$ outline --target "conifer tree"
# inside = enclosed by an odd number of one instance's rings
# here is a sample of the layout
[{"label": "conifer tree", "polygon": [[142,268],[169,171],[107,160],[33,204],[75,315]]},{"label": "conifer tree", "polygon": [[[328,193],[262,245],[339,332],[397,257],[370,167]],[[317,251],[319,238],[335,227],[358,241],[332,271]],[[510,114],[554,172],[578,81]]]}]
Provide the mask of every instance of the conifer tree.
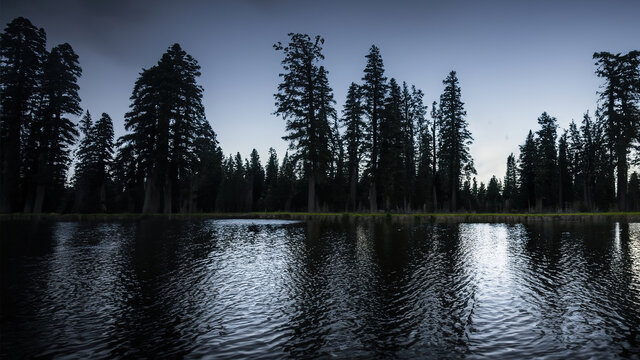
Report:
[{"label": "conifer tree", "polygon": [[640,110],[639,106],[640,92],[640,51],[632,51],[626,54],[613,54],[606,52],[597,52],[592,55],[597,67],[596,72],[597,76],[603,78],[605,82],[600,93],[600,107],[602,115],[605,119],[606,136],[615,158],[617,169],[617,195],[618,209],[622,211],[626,210],[626,196],[628,169],[628,153],[633,140],[638,136],[638,128],[640,124]]},{"label": "conifer tree", "polygon": [[425,116],[427,111],[422,102],[423,95],[421,90],[417,90],[414,94],[415,111],[417,115],[417,164],[416,195],[419,207],[420,205],[423,211],[427,211],[427,204],[433,205],[434,198],[432,193],[432,189],[434,180],[433,173],[433,145],[431,124]]},{"label": "conifer tree", "polygon": [[362,90],[366,113],[368,118],[367,127],[367,137],[369,144],[367,171],[369,178],[369,201],[370,209],[373,213],[377,211],[377,191],[378,165],[380,154],[380,122],[383,116],[384,104],[388,86],[386,82],[387,78],[384,75],[384,66],[378,46],[372,45],[369,52],[366,56],[367,62],[364,72]]},{"label": "conifer tree", "polygon": [[366,150],[365,132],[364,111],[364,107],[362,101],[362,93],[360,88],[356,83],[351,83],[347,93],[347,97],[343,108],[341,120],[345,129],[344,138],[347,149],[347,162],[349,182],[348,209],[352,211],[356,209],[358,204],[357,193],[357,188],[359,180],[360,168],[360,164]]},{"label": "conifer tree", "polygon": [[515,157],[512,152],[507,159],[506,168],[506,172],[504,180],[503,198],[505,202],[505,209],[508,210],[512,207],[513,201],[517,193],[517,169],[516,164]]},{"label": "conifer tree", "polygon": [[110,180],[110,170],[113,159],[114,138],[113,123],[108,114],[104,113],[98,121],[93,124],[88,110],[81,123],[81,131],[85,134],[81,142],[77,153],[78,161],[76,168],[76,202],[74,207],[77,212],[107,212],[107,187]]},{"label": "conifer tree", "polygon": [[439,115],[441,120],[439,162],[441,172],[447,181],[447,188],[449,195],[449,211],[457,211],[457,193],[460,187],[461,179],[464,174],[476,173],[473,164],[473,160],[469,152],[469,147],[473,140],[466,119],[466,112],[464,109],[464,104],[461,100],[461,91],[455,71],[451,71],[447,77],[443,82],[445,89],[440,98],[440,106]]},{"label": "conifer tree", "polygon": [[195,192],[193,188],[197,178],[198,144],[205,145],[200,139],[215,136],[205,118],[202,102],[202,87],[197,84],[197,79],[200,75],[200,68],[195,59],[182,50],[179,44],[173,44],[162,57],[156,66],[143,70],[136,82],[132,96],[131,110],[125,115],[125,127],[130,133],[123,136],[122,143],[126,146],[131,146],[137,158],[137,165],[145,174],[145,192],[142,212],[153,213],[161,210],[165,213],[170,213],[177,209],[184,211],[194,207]]},{"label": "conifer tree", "polygon": [[81,114],[78,80],[81,75],[81,69],[78,63],[78,57],[69,44],[65,43],[54,47],[48,55],[44,65],[43,76],[40,91],[40,101],[38,113],[29,130],[29,145],[28,156],[31,160],[26,171],[27,175],[33,182],[28,186],[25,207],[25,212],[41,213],[43,209],[61,211],[64,204],[61,197],[65,192],[66,177],[68,168],[71,162],[71,148],[79,134],[75,125],[68,116],[73,115],[77,116]]},{"label": "conifer tree", "polygon": [[420,118],[424,118],[426,111],[422,102],[422,92],[418,90],[413,85],[410,92],[407,83],[403,82],[402,89],[400,110],[401,114],[401,120],[403,163],[403,182],[402,186],[403,204],[404,211],[409,211],[412,205],[412,198],[415,193],[416,169],[416,148],[415,144],[416,136],[416,126],[421,121]]},{"label": "conifer tree", "polygon": [[248,209],[251,211],[255,211],[260,207],[259,201],[261,198],[263,193],[265,176],[264,170],[260,162],[259,154],[256,149],[253,149],[250,155],[249,165],[247,169],[248,195]]},{"label": "conifer tree", "polygon": [[26,138],[33,129],[33,123],[38,115],[39,100],[41,95],[43,64],[46,58],[46,35],[43,29],[38,29],[27,18],[19,17],[10,22],[0,36],[0,88],[2,92],[0,98],[0,212],[9,212],[22,210],[23,191],[27,181],[20,175],[26,173],[25,166],[29,163],[34,163],[37,159],[25,159],[25,154],[34,154],[28,147]]},{"label": "conifer tree", "polygon": [[501,196],[501,184],[494,174],[490,180],[487,187],[486,194],[487,210],[491,212],[495,212],[500,210]]},{"label": "conifer tree", "polygon": [[278,51],[282,51],[284,55],[282,62],[284,72],[279,75],[283,80],[278,86],[278,92],[274,95],[276,100],[276,109],[275,114],[282,116],[286,123],[287,134],[283,139],[290,141],[290,149],[296,151],[293,155],[294,160],[302,160],[305,174],[308,181],[307,203],[310,213],[316,209],[316,185],[325,175],[331,159],[329,144],[331,133],[329,119],[335,116],[332,91],[328,84],[326,70],[317,63],[325,58],[322,54],[323,40],[319,35],[312,39],[309,35],[289,33],[290,40],[286,46],[279,42],[273,46]]},{"label": "conifer tree", "polygon": [[520,146],[519,166],[518,171],[519,187],[519,191],[523,207],[527,208],[530,212],[536,201],[536,184],[537,150],[534,136],[532,131],[530,129],[524,144]]},{"label": "conifer tree", "polygon": [[267,163],[265,167],[265,197],[264,206],[267,211],[272,211],[280,208],[278,201],[278,196],[277,192],[278,188],[278,178],[279,166],[277,154],[274,148],[269,148],[269,157]]},{"label": "conifer tree", "polygon": [[435,212],[438,208],[438,187],[439,183],[438,172],[438,157],[439,153],[438,150],[440,144],[438,140],[438,136],[440,132],[441,124],[442,121],[439,110],[437,107],[437,102],[433,101],[430,115],[432,120],[431,132],[432,148],[432,184],[432,200],[433,206],[432,210]]},{"label": "conifer tree", "polygon": [[566,130],[560,137],[558,145],[558,173],[559,177],[558,181],[559,185],[559,205],[560,209],[565,210],[567,209],[567,205],[572,203],[573,199],[573,175],[571,171],[571,157],[568,146],[568,133]]},{"label": "conifer tree", "polygon": [[536,160],[536,205],[539,211],[544,207],[550,207],[555,206],[557,201],[558,175],[557,151],[556,147],[557,131],[557,121],[555,117],[551,117],[545,112],[537,119],[541,129],[536,132],[536,150],[537,148]]},{"label": "conifer tree", "polygon": [[383,116],[379,124],[379,138],[380,150],[379,165],[381,172],[379,176],[383,191],[384,207],[387,212],[399,205],[399,199],[403,191],[403,183],[401,179],[405,177],[404,173],[403,156],[403,142],[404,138],[403,129],[403,123],[401,107],[402,99],[401,89],[393,77],[390,81],[390,91],[385,103]]}]

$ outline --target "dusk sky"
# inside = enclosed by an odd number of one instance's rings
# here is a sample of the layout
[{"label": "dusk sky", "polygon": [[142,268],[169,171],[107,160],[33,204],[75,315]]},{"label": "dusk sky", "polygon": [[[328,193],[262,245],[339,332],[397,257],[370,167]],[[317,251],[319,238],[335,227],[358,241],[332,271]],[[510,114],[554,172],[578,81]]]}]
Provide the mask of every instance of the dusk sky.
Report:
[{"label": "dusk sky", "polygon": [[560,127],[566,128],[572,119],[580,121],[585,111],[595,111],[600,80],[594,74],[593,51],[627,52],[640,46],[640,1],[507,1],[501,2],[465,1],[432,2],[424,1],[235,1],[221,2],[199,1],[14,1],[0,0],[0,20],[3,29],[14,17],[23,16],[47,31],[48,48],[67,41],[78,54],[83,73],[79,82],[83,108],[89,110],[95,119],[104,111],[114,119],[116,137],[124,133],[123,118],[128,109],[132,89],[139,72],[155,64],[170,45],[177,42],[200,63],[202,75],[198,82],[203,86],[206,112],[225,154],[240,152],[246,158],[253,147],[258,150],[264,164],[269,147],[275,147],[281,160],[287,147],[283,139],[285,122],[272,114],[282,55],[271,47],[277,41],[285,42],[290,31],[324,36],[324,61],[340,114],[349,83],[362,79],[366,53],[373,43],[380,48],[387,76],[423,89],[427,105],[438,98],[443,89],[442,81],[450,70],[457,71],[467,112],[469,127],[475,140],[471,148],[480,181],[486,181],[494,174],[502,179],[508,154],[516,151],[530,129],[537,129],[536,119],[544,110],[558,119]]}]

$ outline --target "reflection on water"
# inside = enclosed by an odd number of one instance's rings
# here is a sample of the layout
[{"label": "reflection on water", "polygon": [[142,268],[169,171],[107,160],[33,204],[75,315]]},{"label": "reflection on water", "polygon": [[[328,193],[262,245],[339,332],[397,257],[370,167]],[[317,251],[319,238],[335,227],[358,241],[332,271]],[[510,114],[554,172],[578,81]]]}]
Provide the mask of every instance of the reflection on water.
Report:
[{"label": "reflection on water", "polygon": [[286,357],[379,357],[412,358],[440,357],[503,358],[541,357],[560,358],[634,358],[640,355],[640,224],[548,222],[530,225],[488,224],[396,224],[361,220],[333,223],[310,221],[305,223],[263,220],[213,220],[179,221],[144,220],[116,223],[66,222],[0,222],[1,252],[1,312],[0,355],[7,357],[54,357],[71,355],[78,358],[151,357],[281,358]]}]

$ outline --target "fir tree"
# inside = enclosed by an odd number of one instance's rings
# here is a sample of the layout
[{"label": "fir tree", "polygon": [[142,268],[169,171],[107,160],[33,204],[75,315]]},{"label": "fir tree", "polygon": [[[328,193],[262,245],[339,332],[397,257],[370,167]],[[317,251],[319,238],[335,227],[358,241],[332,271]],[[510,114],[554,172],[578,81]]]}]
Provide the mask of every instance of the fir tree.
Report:
[{"label": "fir tree", "polygon": [[517,193],[517,186],[518,182],[517,175],[517,170],[515,158],[512,152],[507,159],[506,168],[506,172],[504,180],[503,198],[505,202],[505,207],[508,211],[512,207],[513,201]]},{"label": "fir tree", "polygon": [[134,87],[131,109],[125,116],[125,127],[130,133],[123,136],[122,140],[123,146],[131,146],[136,156],[136,166],[143,170],[146,179],[143,209],[143,213],[153,213],[161,210],[165,213],[170,213],[177,209],[184,211],[195,207],[193,203],[197,190],[192,187],[200,176],[197,172],[198,154],[202,152],[197,148],[198,143],[203,146],[211,145],[198,139],[212,136],[215,143],[215,136],[204,116],[204,108],[202,104],[202,87],[195,82],[200,75],[199,66],[196,60],[182,50],[179,44],[173,44],[154,67],[143,70]]},{"label": "fir tree", "polygon": [[416,195],[418,203],[425,212],[427,209],[427,205],[432,204],[434,199],[432,193],[432,188],[434,180],[433,173],[433,145],[431,124],[425,116],[427,111],[422,101],[423,95],[421,90],[414,91],[414,100],[415,111],[417,118],[417,132],[418,136],[417,143],[417,164]]},{"label": "fir tree", "polygon": [[571,157],[568,146],[568,133],[566,130],[559,139],[558,148],[558,171],[559,177],[558,181],[559,185],[559,205],[562,210],[566,210],[568,206],[567,205],[572,203],[573,199],[573,175],[571,171]]},{"label": "fir tree", "polygon": [[400,204],[398,200],[403,191],[403,183],[397,179],[404,179],[403,152],[403,142],[404,138],[401,106],[402,100],[401,89],[393,77],[390,81],[390,90],[389,95],[385,102],[384,112],[379,125],[380,154],[379,165],[381,172],[379,176],[383,191],[385,210],[388,211]]},{"label": "fir tree", "polygon": [[25,212],[40,213],[43,209],[61,211],[64,205],[61,195],[65,193],[67,171],[71,162],[71,148],[79,134],[75,125],[68,116],[73,115],[77,116],[81,114],[78,80],[81,75],[81,69],[78,63],[78,57],[69,44],[65,43],[53,48],[45,60],[41,90],[41,97],[38,114],[29,131],[30,142],[29,156],[33,161],[27,172],[27,176],[34,180],[27,190],[27,196],[25,206]]},{"label": "fir tree", "polygon": [[249,165],[247,169],[248,195],[248,209],[251,211],[255,211],[262,206],[259,202],[262,196],[264,187],[265,173],[260,161],[259,155],[256,149],[253,149],[250,155]]},{"label": "fir tree", "polygon": [[544,112],[538,119],[538,123],[541,128],[537,131],[536,146],[537,151],[536,160],[536,205],[539,211],[544,207],[551,207],[556,205],[557,198],[558,178],[558,169],[556,143],[557,133],[557,119]]},{"label": "fir tree", "polygon": [[281,208],[278,201],[278,196],[277,192],[278,186],[278,178],[279,166],[277,154],[274,148],[269,148],[269,157],[267,163],[265,167],[265,197],[264,206],[267,211],[273,211]]},{"label": "fir tree", "polygon": [[473,139],[469,130],[466,118],[466,112],[464,109],[464,104],[461,100],[461,91],[455,71],[451,71],[447,77],[443,82],[445,89],[440,98],[440,119],[441,117],[439,162],[441,172],[447,181],[449,196],[449,211],[457,211],[457,193],[460,187],[460,180],[464,174],[476,173],[473,164],[473,160],[469,152],[469,147]]},{"label": "fir tree", "polygon": [[0,88],[2,92],[0,98],[0,212],[9,212],[21,210],[22,194],[27,181],[20,175],[27,173],[26,165],[35,163],[38,159],[25,159],[25,155],[35,154],[28,147],[26,138],[31,131],[35,130],[33,124],[36,118],[41,94],[43,63],[46,57],[46,36],[44,30],[36,27],[28,20],[22,17],[18,17],[10,22],[0,36]]},{"label": "fir tree", "polygon": [[370,210],[373,212],[377,211],[377,190],[378,164],[380,153],[380,122],[383,116],[384,104],[388,86],[386,82],[387,78],[384,75],[384,66],[378,46],[372,45],[369,52],[366,56],[367,62],[364,73],[362,89],[365,106],[365,110],[368,118],[367,129],[367,137],[369,144],[367,171],[370,179],[369,192],[369,200]]},{"label": "fir tree", "polygon": [[518,170],[519,188],[520,195],[523,207],[526,207],[530,212],[536,201],[536,184],[537,150],[534,136],[532,131],[529,131],[524,144],[520,146],[519,166]]},{"label": "fir tree", "polygon": [[617,169],[618,209],[622,211],[626,210],[626,196],[628,169],[628,153],[633,140],[637,137],[640,123],[640,110],[639,106],[640,96],[640,51],[632,51],[626,54],[613,54],[606,52],[597,52],[593,54],[597,67],[596,72],[597,76],[603,78],[605,82],[600,93],[600,108],[603,116],[606,120],[605,124],[607,140],[615,157]]},{"label": "fir tree", "polygon": [[112,121],[108,114],[103,113],[100,119],[93,125],[88,110],[81,123],[81,130],[85,135],[82,140],[77,154],[78,162],[76,169],[76,201],[74,207],[77,212],[107,212],[107,189],[110,179],[110,169],[112,166],[114,142],[114,134]]},{"label": "fir tree", "polygon": [[357,188],[359,180],[360,168],[360,164],[366,149],[366,143],[364,135],[366,125],[363,118],[364,114],[364,109],[362,101],[362,95],[360,87],[356,83],[351,83],[347,93],[347,97],[344,106],[341,120],[345,128],[344,139],[347,149],[347,162],[349,181],[349,194],[347,203],[349,210],[356,210],[358,202],[357,195]]},{"label": "fir tree", "polygon": [[282,116],[286,123],[287,134],[283,139],[290,141],[290,149],[295,150],[294,159],[303,161],[305,174],[308,181],[308,211],[313,212],[316,207],[316,185],[325,174],[331,160],[331,155],[329,151],[330,131],[329,118],[335,117],[332,93],[327,81],[326,72],[323,67],[318,67],[317,63],[324,58],[321,45],[325,42],[319,35],[312,39],[309,35],[289,33],[290,39],[289,43],[285,46],[280,43],[274,45],[275,51],[282,51],[284,55],[282,62],[284,72],[278,75],[283,79],[278,86],[278,92],[274,95],[276,99],[276,109],[275,114]]},{"label": "fir tree", "polygon": [[499,181],[496,176],[492,176],[489,182],[487,187],[486,194],[487,210],[491,212],[495,212],[500,210],[501,196],[501,185]]}]

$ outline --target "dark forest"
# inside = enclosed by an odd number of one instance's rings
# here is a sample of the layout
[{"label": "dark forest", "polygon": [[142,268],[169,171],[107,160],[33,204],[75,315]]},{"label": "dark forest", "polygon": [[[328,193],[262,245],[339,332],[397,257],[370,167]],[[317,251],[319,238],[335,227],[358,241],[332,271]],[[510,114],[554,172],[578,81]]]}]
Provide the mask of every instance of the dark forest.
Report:
[{"label": "dark forest", "polygon": [[274,113],[283,119],[290,151],[280,155],[270,148],[268,159],[260,159],[255,148],[246,159],[239,153],[225,156],[203,109],[203,88],[198,84],[200,65],[178,44],[171,45],[154,66],[142,70],[133,82],[129,111],[124,115],[126,134],[115,139],[112,120],[107,112],[97,116],[80,107],[78,79],[82,74],[80,60],[69,43],[48,47],[45,31],[20,16],[7,25],[0,38],[0,156],[2,169],[0,180],[0,213],[172,213],[286,211],[417,212],[512,212],[629,211],[640,210],[640,177],[633,167],[640,162],[640,52],[617,53],[594,52],[594,73],[601,81],[597,111],[584,113],[580,122],[571,122],[568,129],[560,129],[553,114],[543,113],[531,121],[532,129],[522,133],[521,147],[506,155],[507,173],[494,175],[487,184],[476,181],[468,120],[461,85],[455,70],[443,75],[441,94],[426,94],[409,83],[386,75],[381,50],[374,45],[364,50],[362,77],[351,82],[343,108],[338,110],[323,62],[323,37],[296,33],[273,45],[282,58],[280,82],[274,89]]}]

